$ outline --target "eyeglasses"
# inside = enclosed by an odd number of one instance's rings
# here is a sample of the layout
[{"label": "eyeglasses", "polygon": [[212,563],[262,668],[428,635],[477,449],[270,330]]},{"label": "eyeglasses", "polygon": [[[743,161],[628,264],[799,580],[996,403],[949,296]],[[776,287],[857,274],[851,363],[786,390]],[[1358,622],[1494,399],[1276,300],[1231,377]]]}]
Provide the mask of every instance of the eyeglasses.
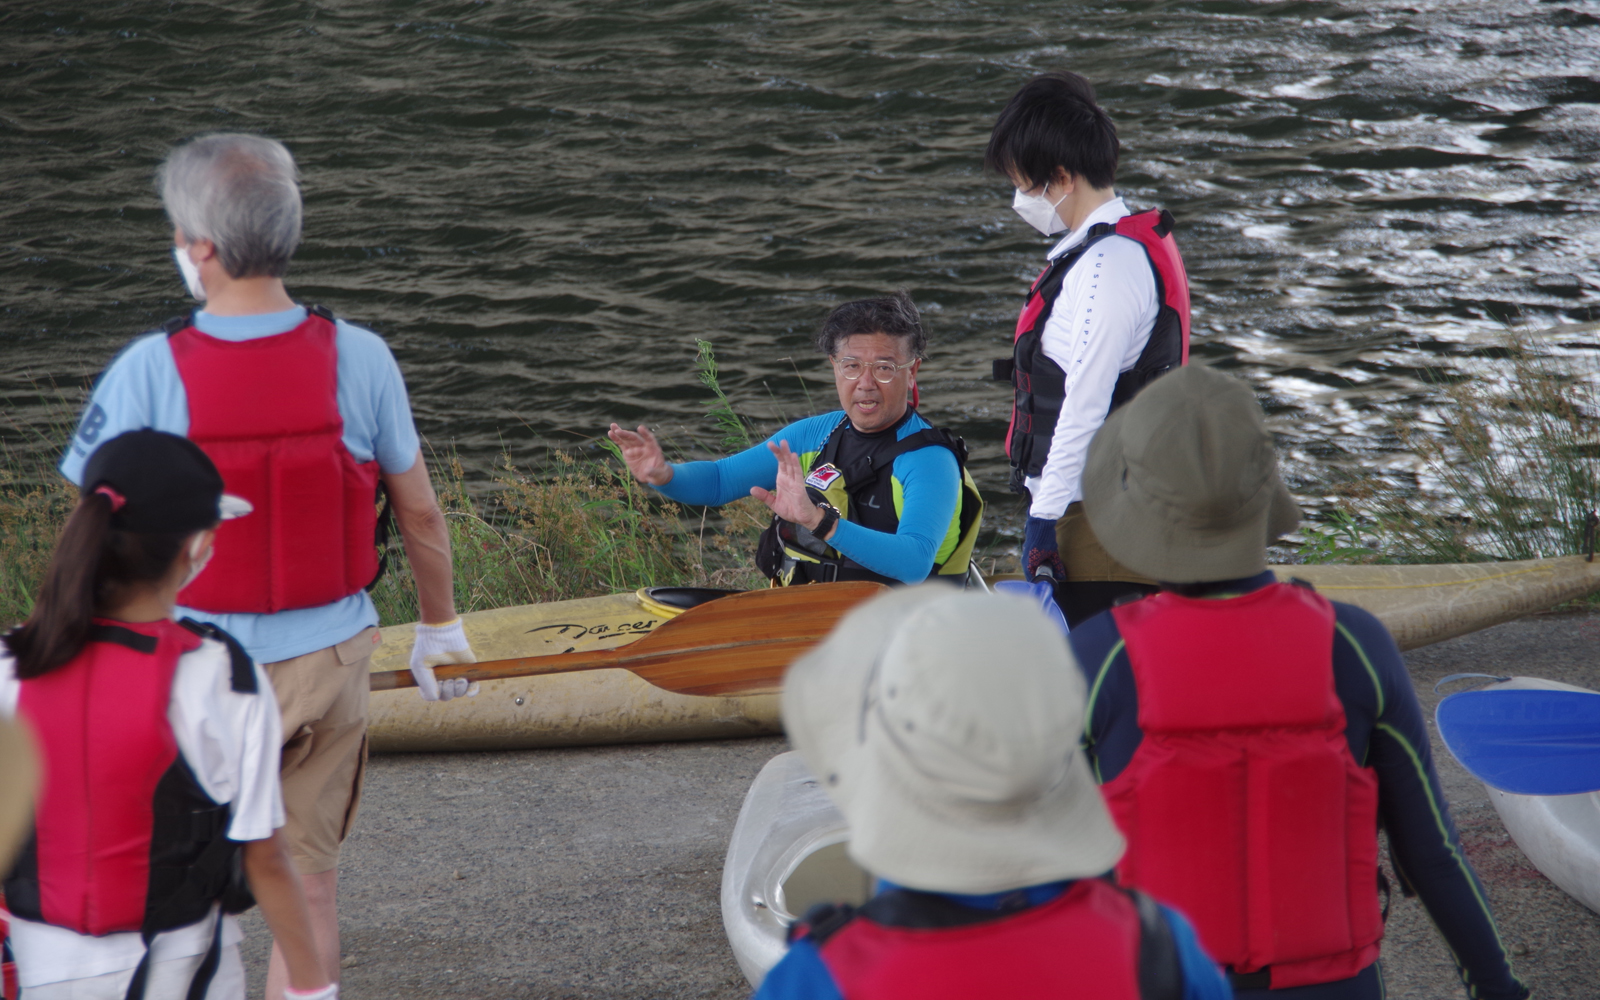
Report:
[{"label": "eyeglasses", "polygon": [[834,364],[845,379],[853,381],[858,380],[869,367],[876,382],[886,384],[892,382],[899,372],[915,364],[916,360],[901,365],[885,362],[867,364],[856,358],[850,357],[833,359]]}]

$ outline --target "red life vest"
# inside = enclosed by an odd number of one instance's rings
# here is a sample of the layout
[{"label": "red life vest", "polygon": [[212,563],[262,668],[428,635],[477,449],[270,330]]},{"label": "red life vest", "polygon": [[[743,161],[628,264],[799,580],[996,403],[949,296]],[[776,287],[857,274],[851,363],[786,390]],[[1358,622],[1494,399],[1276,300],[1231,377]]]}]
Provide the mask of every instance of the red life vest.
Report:
[{"label": "red life vest", "polygon": [[1163,209],[1143,212],[1091,227],[1080,245],[1050,263],[1032,285],[1015,329],[1013,357],[994,361],[993,378],[1013,384],[1014,402],[1004,447],[1013,467],[1011,487],[1021,493],[1026,479],[1041,473],[1066,396],[1065,372],[1043,352],[1043,333],[1069,270],[1100,240],[1117,234],[1137,241],[1147,253],[1155,279],[1158,312],[1146,345],[1132,369],[1120,374],[1113,389],[1109,413],[1130,400],[1144,385],[1173,368],[1187,363],[1190,334],[1190,296],[1186,270],[1172,233],[1175,223],[1170,213]]},{"label": "red life vest", "polygon": [[[200,629],[168,621],[133,624],[95,620],[86,647],[66,666],[21,682],[17,713],[29,723],[41,751],[43,775],[32,836],[3,885],[7,906],[15,915],[92,936],[139,931],[146,936],[201,920],[221,898],[233,913],[249,905],[236,886],[238,845],[225,838],[231,809],[208,798],[181,755],[167,717],[179,657],[201,645]],[[254,674],[247,657],[234,647],[233,689],[255,691]]]},{"label": "red life vest", "polygon": [[1083,879],[1050,902],[1018,912],[975,910],[929,894],[896,889],[876,897],[858,910],[820,917],[806,929],[841,993],[848,1000],[965,1000],[975,997],[1093,997],[1097,1000],[1134,1000],[1181,996],[1181,970],[1165,919],[1147,898],[1138,900],[1102,879]]},{"label": "red life vest", "polygon": [[237,342],[210,337],[189,324],[170,334],[169,342],[187,397],[190,425],[188,434],[216,464],[228,492],[248,500],[255,508],[249,516],[223,522],[217,532],[213,563],[178,596],[182,605],[216,613],[268,613],[327,604],[356,593],[376,579],[379,565],[376,547],[378,462],[357,462],[342,442],[343,422],[338,406],[336,327],[329,314],[316,309],[296,328],[283,334]]},{"label": "red life vest", "polygon": [[1166,592],[1112,610],[1135,678],[1142,741],[1126,768],[1101,790],[1129,845],[1117,876],[1175,907],[1191,919],[1207,952],[1238,973],[1268,970],[1272,988],[1324,983],[1354,976],[1377,959],[1383,928],[1377,896],[1378,785],[1375,774],[1353,760],[1345,734],[1346,716],[1333,682],[1334,609],[1327,600],[1306,588],[1280,583],[1231,599],[1197,599]]}]

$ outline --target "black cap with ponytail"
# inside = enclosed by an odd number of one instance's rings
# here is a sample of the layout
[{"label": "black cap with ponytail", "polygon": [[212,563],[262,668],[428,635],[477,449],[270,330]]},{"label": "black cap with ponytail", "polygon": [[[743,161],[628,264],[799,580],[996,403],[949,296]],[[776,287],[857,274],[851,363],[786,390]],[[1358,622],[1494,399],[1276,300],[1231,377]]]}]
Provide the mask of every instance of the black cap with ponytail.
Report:
[{"label": "black cap with ponytail", "polygon": [[124,604],[129,586],[159,582],[168,574],[187,541],[195,532],[215,527],[221,516],[223,479],[212,462],[196,444],[180,436],[146,428],[125,432],[102,444],[84,464],[81,500],[63,527],[29,620],[0,638],[15,659],[15,675],[22,679],[37,677],[67,664],[83,650],[90,632],[91,618]]},{"label": "black cap with ponytail", "polygon": [[27,622],[0,638],[15,659],[15,674],[20,680],[38,677],[62,666],[77,656],[87,642],[92,617],[100,610],[116,603],[127,584],[159,581],[171,568],[190,533],[135,533],[111,527],[116,498],[104,491],[86,492],[65,524],[49,563],[41,589]]}]

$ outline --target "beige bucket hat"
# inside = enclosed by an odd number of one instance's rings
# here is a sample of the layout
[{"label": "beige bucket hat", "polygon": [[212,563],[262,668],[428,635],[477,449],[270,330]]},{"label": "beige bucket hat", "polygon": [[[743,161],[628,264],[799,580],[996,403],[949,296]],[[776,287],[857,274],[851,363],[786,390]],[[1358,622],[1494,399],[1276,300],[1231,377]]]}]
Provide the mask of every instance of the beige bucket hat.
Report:
[{"label": "beige bucket hat", "polygon": [[1091,442],[1083,478],[1084,510],[1094,534],[1111,556],[1133,570],[1166,583],[1192,583],[1249,577],[1266,569],[1266,545],[1299,524],[1300,510],[1280,479],[1272,439],[1251,389],[1244,382],[1203,366],[1189,365],[1156,380],[1106,420]]},{"label": "beige bucket hat", "polygon": [[875,875],[912,889],[973,894],[1001,892],[1046,882],[1104,874],[1116,864],[1126,845],[1110,818],[1079,746],[1085,700],[1085,683],[1059,630],[1033,604],[1010,596],[956,592],[937,584],[893,591],[850,612],[825,641],[790,668],[783,693],[783,717],[790,738],[844,815],[851,830],[850,856]]}]

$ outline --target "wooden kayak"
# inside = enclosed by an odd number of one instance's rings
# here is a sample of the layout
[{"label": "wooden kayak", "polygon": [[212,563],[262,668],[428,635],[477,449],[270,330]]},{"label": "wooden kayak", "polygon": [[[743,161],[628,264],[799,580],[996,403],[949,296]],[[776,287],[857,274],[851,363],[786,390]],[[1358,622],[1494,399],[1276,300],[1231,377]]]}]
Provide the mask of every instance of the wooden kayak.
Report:
[{"label": "wooden kayak", "polygon": [[1600,590],[1600,562],[1587,562],[1581,555],[1538,560],[1436,565],[1301,565],[1272,567],[1280,579],[1297,577],[1308,581],[1331,600],[1354,604],[1373,613],[1385,624],[1402,650],[1414,649],[1542,611]]},{"label": "wooden kayak", "polygon": [[[424,703],[414,690],[374,691],[371,702],[371,748],[376,752],[508,749],[747,736],[781,732],[776,695],[762,694],[735,697],[679,695],[656,688],[626,670],[605,670],[483,682],[480,695],[447,703]],[[1301,577],[1332,599],[1355,604],[1375,613],[1407,650],[1537,612],[1600,589],[1600,563],[1586,563],[1580,556],[1517,562],[1419,566],[1310,565],[1272,567],[1281,578]],[[676,611],[639,593],[609,596],[464,614],[466,632],[480,661],[625,645],[645,635]],[[411,644],[412,625],[384,628],[384,642],[373,658],[373,671],[404,669]]]}]

